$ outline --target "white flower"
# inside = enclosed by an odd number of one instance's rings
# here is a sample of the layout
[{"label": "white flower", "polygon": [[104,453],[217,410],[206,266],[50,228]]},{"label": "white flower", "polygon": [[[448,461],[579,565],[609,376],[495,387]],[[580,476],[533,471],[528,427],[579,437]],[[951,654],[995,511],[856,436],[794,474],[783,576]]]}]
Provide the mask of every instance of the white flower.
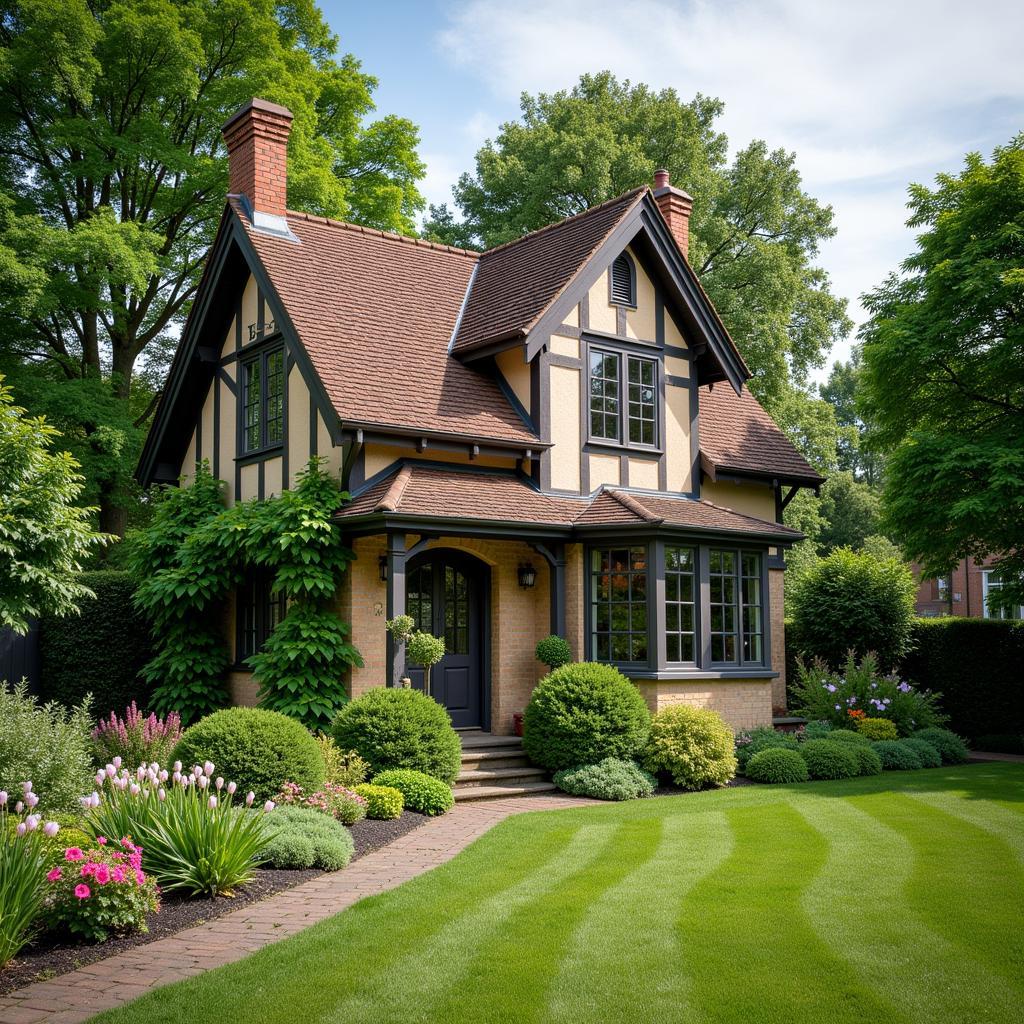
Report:
[{"label": "white flower", "polygon": [[255,797],[255,793],[251,791],[247,793],[245,801],[246,806],[251,806],[254,801]]},{"label": "white flower", "polygon": [[224,785],[224,779],[221,777],[217,777],[215,781],[215,785],[217,790],[221,790]]},{"label": "white flower", "polygon": [[227,784],[227,791],[229,795],[233,795],[237,789],[237,785],[233,780]]},{"label": "white flower", "polygon": [[60,826],[57,822],[51,821],[46,823],[43,830],[46,835],[51,838],[55,836],[59,832]]},{"label": "white flower", "polygon": [[0,806],[6,806],[8,799],[8,792],[0,790]]},{"label": "white flower", "polygon": [[160,801],[162,802],[166,800],[166,793],[165,789],[161,788],[158,792],[158,796]]},{"label": "white flower", "polygon": [[174,762],[172,766],[172,770],[177,773],[180,773],[182,770],[182,763],[180,760]]},{"label": "white flower", "polygon": [[206,789],[210,781],[208,777],[202,774],[196,781],[200,788]]},{"label": "white flower", "polygon": [[211,761],[205,761],[203,768],[203,773],[208,776],[211,776],[215,766]]},{"label": "white flower", "polygon": [[275,803],[271,800],[267,800],[264,805],[264,813],[270,813],[275,807]]},{"label": "white flower", "polygon": [[208,808],[212,810],[217,807],[217,797],[214,795],[210,795],[208,802]]},{"label": "white flower", "polygon": [[113,765],[115,769],[120,769],[122,764],[122,758],[119,756],[115,756],[112,761]]}]

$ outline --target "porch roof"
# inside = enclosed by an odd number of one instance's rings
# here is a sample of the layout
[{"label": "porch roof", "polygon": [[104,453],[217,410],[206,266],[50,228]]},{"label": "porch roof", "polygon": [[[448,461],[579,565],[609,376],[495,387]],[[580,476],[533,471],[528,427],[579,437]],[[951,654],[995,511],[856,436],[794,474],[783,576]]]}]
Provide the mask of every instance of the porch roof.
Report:
[{"label": "porch roof", "polygon": [[405,460],[396,464],[390,471],[370,482],[335,513],[335,520],[350,529],[394,528],[404,523],[414,532],[418,525],[439,525],[455,533],[470,527],[539,532],[567,539],[574,535],[621,529],[629,531],[664,528],[752,537],[768,542],[788,544],[802,539],[802,533],[779,524],[751,517],[707,501],[604,488],[595,495],[577,498],[542,493],[528,477],[508,471],[466,468]]}]

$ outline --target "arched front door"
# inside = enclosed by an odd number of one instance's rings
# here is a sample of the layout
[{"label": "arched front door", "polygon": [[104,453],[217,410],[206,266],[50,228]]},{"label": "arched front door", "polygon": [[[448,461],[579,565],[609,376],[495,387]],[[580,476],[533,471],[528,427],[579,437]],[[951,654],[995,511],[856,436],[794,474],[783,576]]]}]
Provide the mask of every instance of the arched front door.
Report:
[{"label": "arched front door", "polygon": [[[484,656],[489,585],[489,568],[477,559],[459,552],[445,550],[427,551],[412,561],[406,575],[406,608],[417,629],[444,638],[446,655],[431,671],[431,695],[446,707],[456,728],[478,727],[484,725],[485,713],[484,690]],[[424,689],[424,670],[407,662],[407,672],[417,689]]]}]

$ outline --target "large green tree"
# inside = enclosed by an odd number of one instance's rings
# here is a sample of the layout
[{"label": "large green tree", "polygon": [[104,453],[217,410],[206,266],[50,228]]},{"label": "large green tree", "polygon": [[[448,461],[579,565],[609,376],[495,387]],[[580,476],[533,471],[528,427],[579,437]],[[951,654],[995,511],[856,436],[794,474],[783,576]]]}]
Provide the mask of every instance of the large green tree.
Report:
[{"label": "large green tree", "polygon": [[880,444],[891,451],[886,469],[883,512],[895,537],[929,577],[945,574],[964,556],[997,555],[1008,585],[1001,591],[1008,603],[1024,603],[1024,135],[1019,135],[986,162],[979,153],[970,153],[960,174],[939,174],[934,188],[914,184],[909,189],[910,226],[918,230],[916,251],[864,300],[871,316],[862,330],[864,369],[860,397]]},{"label": "large green tree", "polygon": [[823,555],[838,547],[848,547],[855,550],[863,549],[866,538],[879,534],[879,497],[866,483],[857,480],[849,470],[841,470],[831,475],[822,487],[819,508],[822,524],[816,538],[819,551]]},{"label": "large green tree", "polygon": [[729,159],[727,138],[714,127],[723,107],[718,100],[699,95],[686,103],[671,89],[658,91],[602,73],[583,76],[572,90],[521,98],[521,117],[504,125],[476,154],[475,173],[463,173],[453,192],[463,219],[459,221],[447,207],[433,207],[424,232],[440,240],[491,247],[652,181],[656,168],[668,168],[673,183],[694,195],[689,258],[755,375],[752,390],[774,412],[783,403],[793,378],[802,383],[809,369],[820,364],[832,343],[849,330],[844,301],[831,294],[826,273],[814,264],[820,242],[834,235],[832,211],[804,192],[794,156],[755,140]]},{"label": "large green tree", "polygon": [[820,388],[821,397],[832,406],[839,429],[837,449],[839,469],[851,471],[858,480],[862,480],[873,487],[880,485],[884,461],[883,454],[872,444],[870,428],[863,418],[863,409],[858,406],[857,397],[858,383],[862,373],[862,360],[859,347],[855,346],[848,361],[836,361],[831,370],[828,379]]},{"label": "large green tree", "polygon": [[[311,0],[21,0],[0,7],[0,311],[6,319],[2,346],[19,359],[54,364],[65,378],[103,378],[118,399],[128,401],[136,374],[154,394],[193,297],[227,192],[227,167],[220,126],[243,102],[255,94],[287,105],[295,114],[289,150],[289,198],[293,207],[407,233],[422,202],[416,183],[425,170],[416,153],[417,129],[406,119],[390,116],[369,122],[375,81],[338,43]],[[116,487],[103,486],[99,497],[103,526],[120,531],[125,522]],[[150,407],[132,418],[142,426]]]}]

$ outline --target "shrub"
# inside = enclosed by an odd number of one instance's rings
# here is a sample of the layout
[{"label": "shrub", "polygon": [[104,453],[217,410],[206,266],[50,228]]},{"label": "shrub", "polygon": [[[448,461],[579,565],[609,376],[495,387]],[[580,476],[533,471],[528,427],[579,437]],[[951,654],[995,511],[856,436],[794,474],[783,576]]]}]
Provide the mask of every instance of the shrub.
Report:
[{"label": "shrub", "polygon": [[316,791],[324,781],[324,760],[315,739],[301,723],[278,712],[254,708],[234,707],[215,712],[188,728],[178,745],[175,756],[187,765],[213,762],[223,776],[233,779],[241,789],[255,792],[257,800],[264,801],[279,792],[285,782],[294,782],[309,792]]},{"label": "shrub", "polygon": [[[826,738],[832,730],[832,725],[827,721],[817,720],[807,721],[805,726],[802,727],[799,738],[802,740],[809,740]],[[797,670],[794,669],[793,679],[797,678]]]},{"label": "shrub", "polygon": [[893,771],[902,771],[917,770],[922,768],[920,757],[914,749],[905,745],[904,741],[879,741],[872,744],[872,748],[881,758],[884,770]]},{"label": "shrub", "polygon": [[635,762],[612,758],[607,758],[596,764],[558,771],[554,776],[554,784],[569,794],[605,800],[625,800],[652,796],[657,782],[651,775],[639,768]]},{"label": "shrub", "polygon": [[914,733],[911,738],[923,740],[929,743],[936,748],[945,764],[961,764],[966,763],[969,757],[969,750],[963,740],[952,731],[940,728],[927,728]]},{"label": "shrub", "polygon": [[[162,890],[227,897],[252,878],[257,856],[268,836],[262,815],[243,814],[234,804],[235,784],[213,776],[215,765],[208,763],[183,774],[177,762],[172,776],[155,764],[137,769],[134,774],[111,765],[96,775],[97,791],[82,800],[87,809],[87,825],[94,836],[131,836],[145,851],[145,867],[156,876]],[[244,798],[247,807],[255,801],[251,791]],[[273,803],[268,801],[263,811],[273,810]]]},{"label": "shrub", "polygon": [[655,715],[651,726],[649,742],[643,756],[643,767],[653,773],[668,772],[677,786],[690,790],[695,790],[726,783],[735,775],[737,763],[734,753],[734,738],[730,729],[718,714],[710,710],[677,705],[664,709]]},{"label": "shrub", "polygon": [[350,833],[344,825],[317,811],[305,807],[287,806],[275,809],[266,819],[274,831],[272,837],[263,845],[260,856],[267,867],[295,870],[313,868],[334,871],[344,868],[350,861],[354,852],[354,843]]},{"label": "shrub", "polygon": [[766,783],[793,783],[806,782],[809,777],[807,765],[799,752],[793,749],[778,747],[765,747],[753,754],[747,763],[746,772],[747,776],[756,781]]},{"label": "shrub", "polygon": [[895,559],[879,560],[870,555],[839,548],[817,562],[800,575],[791,594],[794,623],[803,654],[821,658],[830,666],[839,667],[851,651],[860,657],[874,651],[884,669],[892,668],[910,648],[916,584],[908,567]]},{"label": "shrub", "polygon": [[554,670],[538,683],[525,710],[523,745],[527,756],[535,763],[552,771],[596,763],[608,757],[628,759],[639,753],[646,743],[650,728],[650,713],[637,688],[614,667],[593,663],[572,663]]},{"label": "shrub", "polygon": [[454,798],[450,785],[422,772],[410,769],[392,769],[381,773],[374,777],[372,784],[396,789],[402,794],[405,807],[423,814],[432,816],[447,813],[454,805]]},{"label": "shrub", "polygon": [[0,969],[31,939],[42,906],[45,892],[46,841],[58,835],[59,827],[56,822],[48,822],[44,825],[35,810],[39,799],[32,790],[32,783],[28,781],[11,788],[19,795],[15,808],[8,807],[10,798],[7,792],[0,790]]},{"label": "shrub", "polygon": [[837,729],[827,734],[824,738],[833,742],[839,742],[851,746],[857,746],[866,747],[870,746],[871,741],[868,737],[857,732],[845,729]]},{"label": "shrub", "polygon": [[391,769],[406,768],[425,773],[445,783],[453,783],[461,767],[461,745],[446,710],[433,699],[417,690],[401,688],[374,688],[353,700],[341,710],[332,727],[333,738],[340,747],[354,751],[367,762],[373,775]]},{"label": "shrub", "polygon": [[887,740],[896,740],[898,736],[898,731],[894,722],[885,718],[865,718],[859,720],[856,725],[858,733],[870,741]]},{"label": "shrub", "polygon": [[572,661],[572,651],[568,642],[562,637],[555,635],[549,635],[538,642],[535,649],[535,658],[551,670],[556,669]]},{"label": "shrub", "polygon": [[126,706],[134,699],[146,707],[151,690],[138,674],[153,655],[149,621],[136,609],[133,601],[138,577],[127,571],[98,570],[83,573],[79,579],[96,597],[79,600],[80,614],[66,617],[44,616],[39,625],[40,689],[43,700],[54,700],[69,708],[79,704],[91,693],[94,707],[101,713]]},{"label": "shrub", "polygon": [[828,780],[851,778],[859,775],[859,762],[851,746],[826,739],[808,741],[801,746],[800,753],[806,763],[810,776],[815,779]]},{"label": "shrub", "polygon": [[883,770],[883,763],[878,753],[869,745],[849,745],[848,749],[854,754],[858,763],[858,774],[862,776],[877,775],[881,774]]},{"label": "shrub", "polygon": [[352,790],[366,780],[370,772],[370,765],[354,751],[340,749],[329,736],[317,735],[316,739],[325,763],[325,782],[336,784]]},{"label": "shrub", "polygon": [[746,765],[751,757],[762,750],[772,748],[782,748],[794,751],[798,748],[798,741],[795,735],[776,731],[772,726],[762,726],[750,731],[738,734],[735,741],[735,754],[740,772],[745,772]]},{"label": "shrub", "polygon": [[[1024,662],[1024,622],[990,619],[944,618],[915,620],[913,629],[914,649],[905,656],[901,665],[901,673],[913,683],[941,692],[941,707],[949,718],[949,728],[969,739],[976,749],[1002,749],[1024,753],[1019,744],[1024,730],[1024,673],[1019,669]],[[982,736],[989,737],[983,745],[980,741]]]},{"label": "shrub", "polygon": [[119,756],[128,768],[134,769],[140,765],[155,762],[168,763],[182,735],[180,717],[172,711],[163,721],[154,714],[143,716],[133,700],[121,720],[113,710],[108,719],[102,719],[92,733],[94,761],[100,766]]},{"label": "shrub", "polygon": [[914,738],[907,738],[900,742],[914,750],[918,755],[922,768],[936,768],[941,766],[942,758],[938,749],[932,744],[924,739]]},{"label": "shrub", "polygon": [[834,729],[848,727],[868,716],[893,720],[900,735],[905,736],[919,728],[940,724],[943,720],[938,703],[939,695],[918,689],[894,674],[881,675],[873,656],[867,655],[858,664],[851,654],[841,672],[833,672],[819,659],[809,666],[798,662],[798,678],[794,688],[794,702],[801,714],[830,722]]},{"label": "shrub", "polygon": [[378,820],[387,820],[400,818],[404,809],[404,798],[401,791],[392,787],[366,783],[356,787],[356,791],[367,803],[367,818]]},{"label": "shrub", "polygon": [[68,847],[64,855],[64,863],[51,868],[46,877],[48,883],[45,918],[48,927],[68,931],[89,941],[105,941],[113,935],[147,930],[145,919],[148,913],[158,910],[160,905],[158,891],[154,878],[145,874],[142,864],[142,849],[126,837],[115,844],[104,839],[93,848]]},{"label": "shrub", "polygon": [[89,732],[92,726],[88,700],[70,711],[53,702],[43,705],[27,693],[27,684],[23,681],[10,689],[0,680],[0,790],[20,792],[22,780],[32,780],[42,796],[41,810],[48,812],[70,811],[78,807],[78,799],[89,786],[92,769]]},{"label": "shrub", "polygon": [[277,805],[301,806],[324,813],[349,826],[366,816],[367,810],[366,801],[357,793],[332,783],[325,783],[317,792],[306,795],[298,784],[286,783],[275,799]]}]

